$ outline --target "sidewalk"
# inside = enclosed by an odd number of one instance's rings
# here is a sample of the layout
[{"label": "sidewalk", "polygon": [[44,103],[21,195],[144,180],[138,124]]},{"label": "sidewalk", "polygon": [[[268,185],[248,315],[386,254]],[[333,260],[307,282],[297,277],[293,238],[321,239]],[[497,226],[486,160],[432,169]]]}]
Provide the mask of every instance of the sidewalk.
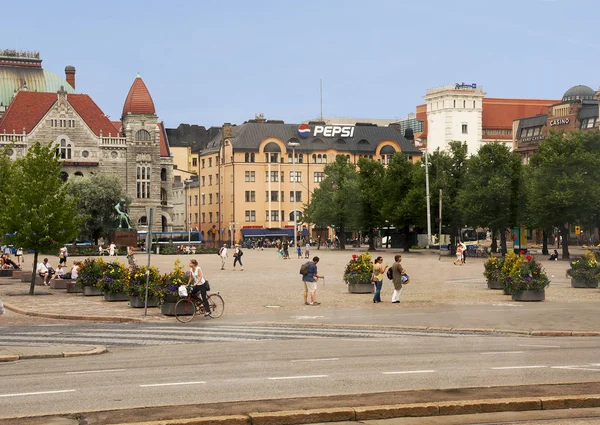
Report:
[{"label": "sidewalk", "polygon": [[12,346],[0,347],[0,363],[3,362],[31,359],[53,358],[62,357],[72,357],[93,355],[106,353],[107,349],[102,346],[78,345],[49,345],[47,346],[37,346],[33,347],[23,346]]}]

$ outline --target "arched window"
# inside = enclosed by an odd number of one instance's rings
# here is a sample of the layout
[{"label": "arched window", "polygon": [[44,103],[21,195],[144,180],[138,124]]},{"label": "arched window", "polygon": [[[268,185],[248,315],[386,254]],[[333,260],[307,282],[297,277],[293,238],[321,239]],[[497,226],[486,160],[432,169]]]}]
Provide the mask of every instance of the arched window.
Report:
[{"label": "arched window", "polygon": [[322,163],[327,163],[327,156],[325,153],[322,158]]},{"label": "arched window", "polygon": [[463,100],[463,108],[466,108],[466,102],[467,101]]},{"label": "arched window", "polygon": [[454,100],[453,103],[453,107],[456,108],[456,100]]},{"label": "arched window", "polygon": [[320,163],[318,164],[322,163],[322,155],[320,154],[318,154],[317,159],[317,163]]},{"label": "arched window", "polygon": [[73,174],[78,177],[83,177],[83,173],[79,171],[78,171]]},{"label": "arched window", "polygon": [[163,188],[161,188],[161,205],[166,206],[167,204],[168,198],[167,191]]},{"label": "arched window", "polygon": [[298,163],[303,163],[303,154],[299,154],[298,157]]},{"label": "arched window", "polygon": [[167,172],[166,168],[161,168],[161,180],[162,182],[166,182],[167,180]]},{"label": "arched window", "polygon": [[473,109],[477,108],[476,107],[476,103],[474,99],[473,101]]},{"label": "arched window", "polygon": [[317,163],[317,158],[316,154],[313,154],[312,157],[312,163],[314,163],[312,164]]},{"label": "arched window", "polygon": [[254,163],[255,161],[255,153],[251,153],[250,156],[250,162]]},{"label": "arched window", "polygon": [[151,140],[151,136],[149,132],[143,129],[136,131],[135,140],[138,141],[149,141]]},{"label": "arched window", "polygon": [[148,224],[148,221],[146,216],[142,216],[138,221],[138,224],[145,226]]},{"label": "arched window", "polygon": [[250,155],[249,153],[245,153],[245,161],[246,163],[250,162],[249,159],[250,159]]},{"label": "arched window", "polygon": [[66,139],[61,139],[60,142],[59,146],[56,153],[59,158],[63,159],[71,159],[71,144],[67,143]]}]

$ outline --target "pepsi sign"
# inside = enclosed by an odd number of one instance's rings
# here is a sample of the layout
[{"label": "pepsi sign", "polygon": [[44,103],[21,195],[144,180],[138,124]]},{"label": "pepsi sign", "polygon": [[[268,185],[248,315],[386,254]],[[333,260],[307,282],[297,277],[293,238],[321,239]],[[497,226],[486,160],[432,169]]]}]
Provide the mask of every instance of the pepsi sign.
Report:
[{"label": "pepsi sign", "polygon": [[336,137],[342,137],[351,138],[353,137],[355,126],[315,126],[313,136],[323,135],[321,136],[331,138]]},{"label": "pepsi sign", "polygon": [[310,136],[311,130],[309,125],[305,124],[301,124],[298,128],[298,135],[303,138],[306,138]]}]

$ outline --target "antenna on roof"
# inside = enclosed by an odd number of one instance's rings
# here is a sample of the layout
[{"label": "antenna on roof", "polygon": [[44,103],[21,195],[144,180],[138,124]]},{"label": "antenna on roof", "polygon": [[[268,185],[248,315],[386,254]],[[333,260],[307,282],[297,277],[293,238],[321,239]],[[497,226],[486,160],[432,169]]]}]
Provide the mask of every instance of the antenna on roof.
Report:
[{"label": "antenna on roof", "polygon": [[323,80],[321,77],[320,82],[320,121],[323,121]]}]

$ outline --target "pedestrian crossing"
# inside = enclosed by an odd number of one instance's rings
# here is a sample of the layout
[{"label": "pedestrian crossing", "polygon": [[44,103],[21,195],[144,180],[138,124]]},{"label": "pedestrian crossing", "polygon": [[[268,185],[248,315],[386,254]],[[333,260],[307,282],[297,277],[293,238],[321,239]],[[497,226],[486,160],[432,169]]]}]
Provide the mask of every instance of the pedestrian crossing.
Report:
[{"label": "pedestrian crossing", "polygon": [[325,326],[312,327],[307,326],[249,325],[229,325],[177,326],[164,326],[137,324],[136,325],[94,326],[45,327],[41,328],[30,327],[17,330],[5,329],[0,338],[3,345],[12,345],[31,346],[49,344],[67,344],[117,346],[135,346],[214,342],[273,340],[327,338],[355,339],[360,338],[391,338],[417,334],[432,336],[451,336],[443,333],[423,333],[390,329],[371,329],[347,327]]}]

